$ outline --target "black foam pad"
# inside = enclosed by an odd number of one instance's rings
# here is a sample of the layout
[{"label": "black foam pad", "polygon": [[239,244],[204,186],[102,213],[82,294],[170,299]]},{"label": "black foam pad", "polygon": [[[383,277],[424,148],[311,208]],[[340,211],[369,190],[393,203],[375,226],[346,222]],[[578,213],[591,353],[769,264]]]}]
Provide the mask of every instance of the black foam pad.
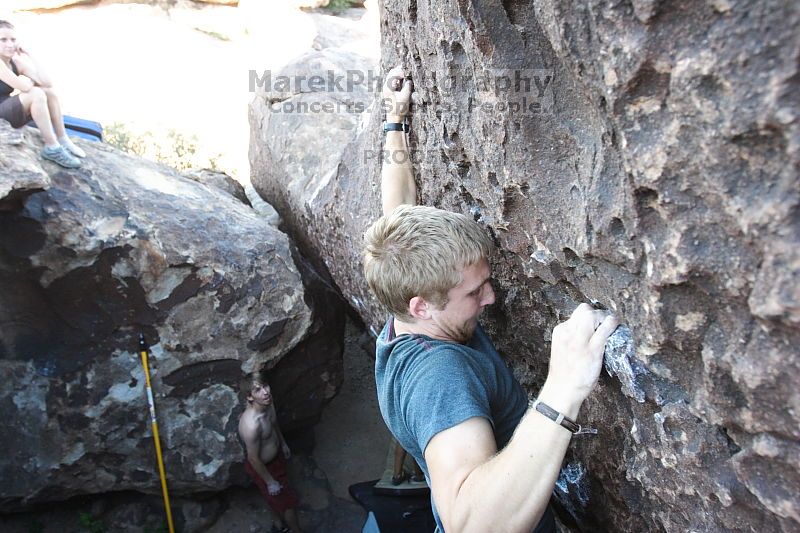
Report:
[{"label": "black foam pad", "polygon": [[435,529],[436,525],[433,517],[429,495],[387,495],[379,494],[374,491],[374,485],[378,480],[353,484],[348,489],[351,496],[363,507],[374,514],[381,533],[432,533]]}]

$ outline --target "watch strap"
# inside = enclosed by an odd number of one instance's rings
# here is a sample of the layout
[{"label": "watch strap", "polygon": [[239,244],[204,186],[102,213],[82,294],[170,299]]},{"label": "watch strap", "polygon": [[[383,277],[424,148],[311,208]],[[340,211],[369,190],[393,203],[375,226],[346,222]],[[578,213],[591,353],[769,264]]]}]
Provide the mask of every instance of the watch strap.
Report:
[{"label": "watch strap", "polygon": [[589,427],[584,427],[562,413],[557,411],[545,403],[538,400],[538,399],[531,403],[531,407],[540,413],[568,430],[575,435],[586,434],[597,434],[597,429]]},{"label": "watch strap", "polygon": [[407,123],[385,122],[383,127],[383,131],[386,132],[393,131],[397,131],[408,132],[409,128]]}]

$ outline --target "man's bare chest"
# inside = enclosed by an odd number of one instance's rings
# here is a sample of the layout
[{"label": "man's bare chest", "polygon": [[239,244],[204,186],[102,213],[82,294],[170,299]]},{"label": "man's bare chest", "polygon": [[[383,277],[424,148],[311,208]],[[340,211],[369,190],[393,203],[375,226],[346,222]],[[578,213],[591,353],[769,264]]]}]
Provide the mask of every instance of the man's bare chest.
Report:
[{"label": "man's bare chest", "polygon": [[270,437],[274,432],[274,423],[273,416],[269,414],[266,414],[262,416],[257,418],[256,423],[258,427],[258,431],[262,439]]}]

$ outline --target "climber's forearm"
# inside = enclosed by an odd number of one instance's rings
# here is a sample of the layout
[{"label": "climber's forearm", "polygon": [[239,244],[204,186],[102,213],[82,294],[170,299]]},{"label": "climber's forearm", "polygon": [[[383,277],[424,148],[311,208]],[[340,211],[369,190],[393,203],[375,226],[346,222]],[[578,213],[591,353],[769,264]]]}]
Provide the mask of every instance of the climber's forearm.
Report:
[{"label": "climber's forearm", "polygon": [[381,188],[383,213],[388,214],[398,206],[404,204],[416,204],[416,190],[409,150],[405,133],[400,131],[388,131],[386,135],[382,160]]}]

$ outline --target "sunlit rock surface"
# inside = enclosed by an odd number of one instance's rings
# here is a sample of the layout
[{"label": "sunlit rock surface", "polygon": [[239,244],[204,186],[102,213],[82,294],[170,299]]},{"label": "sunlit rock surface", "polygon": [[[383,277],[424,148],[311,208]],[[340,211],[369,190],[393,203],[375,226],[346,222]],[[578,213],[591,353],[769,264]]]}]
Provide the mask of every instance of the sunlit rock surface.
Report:
[{"label": "sunlit rock surface", "polygon": [[[410,133],[422,203],[472,214],[497,243],[493,261],[497,302],[483,320],[524,384],[534,394],[545,376],[551,329],[582,301],[594,301],[614,311],[629,327],[634,350],[611,376],[604,372],[597,389],[584,406],[579,421],[599,428],[598,436],[574,442],[567,459],[573,470],[560,485],[561,519],[573,529],[587,531],[796,531],[800,526],[800,303],[800,257],[798,91],[799,7],[793,2],[676,2],[450,1],[390,0],[384,3],[381,24],[384,69],[402,61],[414,79],[417,100]],[[376,333],[386,316],[369,295],[361,273],[361,234],[379,214],[380,112],[377,102],[349,130],[350,141],[339,160],[309,161],[302,174],[312,179],[278,208],[290,228],[301,228],[306,248],[326,267],[348,300]],[[293,183],[300,174],[283,163],[260,167],[251,150],[255,186],[270,199],[268,182]],[[329,155],[340,153],[341,134],[333,117],[319,117],[318,145],[331,138]],[[286,137],[280,149],[301,154],[309,141]],[[253,141],[262,148],[276,142],[259,138],[265,130],[252,120]]]},{"label": "sunlit rock surface", "polygon": [[215,188],[224,191],[245,204],[252,207],[244,188],[241,184],[223,172],[206,168],[192,169],[182,174],[186,177],[192,180],[203,184],[209,187]]},{"label": "sunlit rock surface", "polygon": [[[351,253],[357,250],[361,237],[363,222],[352,229],[342,219],[330,220],[325,205],[331,203],[330,195],[338,188],[340,163],[354,149],[350,146],[357,131],[363,130],[371,116],[367,109],[375,105],[374,92],[382,82],[377,55],[379,50],[375,32],[370,30],[370,12],[366,10],[350,10],[362,12],[361,17],[342,18],[315,13],[314,20],[318,33],[311,49],[278,71],[269,73],[259,72],[251,81],[256,94],[249,106],[251,180],[255,190],[280,212],[285,229],[320,271],[326,271],[325,262],[334,257],[347,257],[342,267],[351,261]],[[360,217],[372,209],[353,207],[342,211],[348,217]],[[372,190],[363,190],[355,202],[371,201]],[[354,183],[354,187],[373,186],[366,183]],[[343,247],[340,237],[353,244]],[[350,269],[341,267],[339,274]],[[357,278],[352,285],[360,284]]]}]

